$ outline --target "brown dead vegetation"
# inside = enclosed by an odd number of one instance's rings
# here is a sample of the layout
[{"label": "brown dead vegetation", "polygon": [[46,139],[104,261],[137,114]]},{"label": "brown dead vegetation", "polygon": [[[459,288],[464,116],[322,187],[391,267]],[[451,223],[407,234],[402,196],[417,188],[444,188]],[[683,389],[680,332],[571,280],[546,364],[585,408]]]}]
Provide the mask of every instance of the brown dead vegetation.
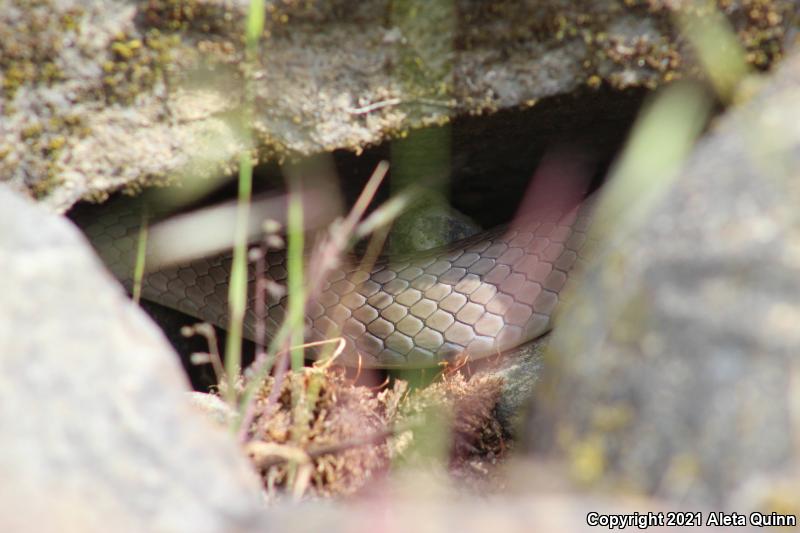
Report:
[{"label": "brown dead vegetation", "polygon": [[429,465],[433,463],[446,467],[453,476],[468,487],[486,487],[490,474],[506,455],[508,446],[501,427],[493,413],[501,392],[502,378],[486,375],[478,375],[468,378],[460,372],[442,374],[431,386],[412,390],[406,381],[397,379],[379,390],[355,384],[335,367],[310,367],[300,372],[287,374],[280,385],[280,391],[274,392],[275,380],[271,376],[265,381],[255,400],[255,413],[245,448],[261,476],[268,499],[275,500],[288,493],[296,497],[325,497],[354,495],[382,479],[395,467]]}]

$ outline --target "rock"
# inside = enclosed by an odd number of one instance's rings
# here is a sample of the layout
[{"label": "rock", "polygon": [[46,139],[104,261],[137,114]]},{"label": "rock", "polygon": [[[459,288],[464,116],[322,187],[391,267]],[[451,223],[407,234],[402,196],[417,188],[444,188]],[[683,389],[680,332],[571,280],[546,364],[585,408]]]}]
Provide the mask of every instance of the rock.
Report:
[{"label": "rock", "polygon": [[387,246],[384,252],[391,255],[425,251],[446,245],[473,236],[481,231],[480,226],[466,216],[450,206],[443,199],[439,201],[429,201],[417,206],[412,207],[408,212],[402,214],[394,224],[387,240]]},{"label": "rock", "polygon": [[[679,15],[702,16],[689,2],[650,2],[647,7],[619,0],[522,2],[511,0],[441,2],[372,0],[359,2],[319,0],[271,2],[262,42],[252,70],[255,113],[247,111],[243,40],[248,0],[192,0],[177,6],[173,1],[73,0],[6,0],[0,13],[0,84],[4,93],[0,131],[0,175],[61,213],[81,198],[101,199],[122,187],[131,190],[164,182],[233,174],[242,151],[250,149],[263,162],[341,149],[358,151],[385,139],[403,137],[410,129],[449,122],[454,117],[536,105],[541,99],[605,85],[618,89],[656,86],[679,77],[703,76],[673,22]],[[774,0],[753,6],[747,1],[719,2],[753,65],[764,68],[780,57],[794,30],[797,1]],[[245,117],[254,130],[252,147],[246,133]]]},{"label": "rock", "polygon": [[6,531],[196,531],[200,532],[245,531],[264,523],[260,500],[260,486],[231,435],[209,422],[188,402],[188,382],[162,334],[125,295],[122,289],[101,266],[78,231],[65,220],[50,214],[0,185],[0,425],[3,429],[0,444],[0,523]]},{"label": "rock", "polygon": [[526,448],[537,457],[564,459],[571,475],[590,486],[613,487],[697,505],[726,506],[756,476],[765,485],[797,464],[800,333],[800,180],[800,54],[787,59],[757,95],[719,120],[697,147],[675,183],[636,229],[601,252],[602,258],[587,273],[574,304],[560,317],[529,419]]},{"label": "rock", "polygon": [[189,392],[189,398],[192,404],[200,409],[212,421],[224,428],[229,426],[236,419],[236,412],[216,394],[196,392]]},{"label": "rock", "polygon": [[544,355],[549,344],[550,334],[523,345],[505,354],[501,363],[497,368],[487,369],[492,374],[502,378],[504,383],[501,396],[495,408],[495,416],[507,433],[515,437],[519,435],[524,422],[524,415],[541,373]]}]

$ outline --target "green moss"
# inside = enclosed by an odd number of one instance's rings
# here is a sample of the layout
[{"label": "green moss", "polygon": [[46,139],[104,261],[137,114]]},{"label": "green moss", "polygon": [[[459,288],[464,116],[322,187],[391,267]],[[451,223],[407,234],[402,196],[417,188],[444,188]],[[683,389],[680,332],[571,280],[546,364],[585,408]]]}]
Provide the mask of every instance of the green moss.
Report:
[{"label": "green moss", "polygon": [[397,44],[399,61],[396,67],[396,73],[404,86],[405,92],[410,100],[417,98],[427,98],[434,99],[451,97],[453,90],[453,40],[456,34],[455,20],[456,16],[454,5],[451,0],[399,0],[392,3],[391,15],[392,23],[399,28],[405,38]]},{"label": "green moss", "polygon": [[216,34],[229,33],[233,35],[240,33],[241,14],[234,10],[233,6],[222,3],[199,2],[194,0],[147,0],[140,3],[139,9],[150,27],[158,28],[171,32],[183,31],[193,29],[207,34],[212,33]]},{"label": "green moss", "polygon": [[[44,198],[56,187],[64,183],[61,177],[62,167],[59,163],[63,150],[67,147],[71,138],[84,136],[89,132],[81,116],[74,114],[56,114],[49,118],[46,122],[36,121],[24,126],[20,132],[20,139],[26,143],[26,151],[30,154],[35,154],[38,162],[36,168],[36,179],[28,184],[29,189],[35,198]],[[11,151],[7,148],[4,153],[0,150],[0,161]]]},{"label": "green moss", "polygon": [[[568,9],[559,9],[554,5],[543,4],[533,8],[520,2],[459,4],[459,17],[462,23],[456,41],[456,49],[470,49],[483,46],[491,47],[518,46],[522,43],[539,42],[546,46],[555,46],[566,40],[581,39],[588,49],[587,58],[583,65],[587,86],[598,87],[604,82],[619,90],[636,85],[653,88],[686,76],[702,77],[702,71],[695,66],[691,51],[681,37],[676,22],[677,14],[703,18],[721,12],[725,15],[744,48],[747,62],[757,68],[767,68],[782,57],[786,29],[800,25],[800,15],[795,12],[794,3],[777,0],[743,0],[739,2],[728,0],[680,3],[663,0],[613,0],[606,2],[573,2]],[[661,36],[657,41],[645,36],[634,37],[615,33],[611,28],[626,14],[632,15],[638,20],[650,19]],[[515,21],[513,25],[504,24],[505,33],[501,36],[496,35],[496,22]],[[626,73],[635,72],[635,77]],[[479,101],[469,105],[480,105]]]},{"label": "green moss", "polygon": [[63,178],[60,177],[61,167],[56,164],[52,163],[47,165],[45,177],[30,185],[29,189],[34,198],[39,199],[46,196],[56,187],[63,183]]},{"label": "green moss", "polygon": [[126,34],[119,34],[109,45],[109,58],[102,63],[103,73],[102,83],[105,99],[109,103],[131,104],[137,95],[148,92],[171,66],[171,50],[180,43],[180,36],[176,34],[166,34],[157,29],[151,29],[145,34],[144,39]]},{"label": "green moss", "polygon": [[[717,8],[726,15],[745,51],[747,61],[756,68],[766,68],[782,56],[788,28],[797,27],[800,15],[793,11],[793,3],[774,0],[719,0],[704,5],[666,0],[621,0],[527,3],[514,0],[483,2],[463,0],[397,0],[386,10],[386,27],[400,29],[402,37],[386,55],[386,65],[402,83],[400,109],[409,116],[400,122],[388,120],[372,139],[408,136],[408,128],[447,123],[451,118],[450,109],[474,115],[496,111],[500,97],[488,91],[475,92],[453,77],[458,52],[483,47],[492,53],[504,54],[523,46],[567,50],[560,41],[575,41],[587,50],[582,65],[582,80],[590,89],[606,85],[619,89],[634,85],[655,87],[682,77],[702,75],[684,41],[675,37],[675,10],[705,17]],[[153,88],[174,71],[170,84],[181,84],[177,72],[187,77],[196,73],[198,64],[238,89],[247,72],[220,75],[220,64],[234,71],[242,64],[242,9],[240,3],[191,0],[138,0],[135,25],[109,42],[105,55],[97,59],[102,70],[102,80],[83,101],[95,99],[103,103],[129,105],[139,97],[153,99]],[[0,28],[0,97],[4,98],[3,113],[12,113],[15,96],[23,86],[58,83],[63,79],[61,45],[85,29],[83,8],[56,15],[53,0],[8,0],[9,4],[26,10],[25,23],[12,28]],[[29,154],[41,155],[48,175],[58,170],[56,163],[74,138],[91,133],[78,116],[69,116],[53,110],[53,116],[45,115],[41,124],[30,124],[19,133]],[[288,36],[300,25],[351,19],[352,4],[344,0],[285,1],[268,3],[265,35]],[[290,159],[284,136],[258,131],[259,161]],[[315,112],[295,111],[275,120],[277,133],[285,120],[290,131],[307,129],[319,119]],[[628,16],[654,28],[648,39],[615,32],[616,22]],[[336,142],[355,151],[363,149],[363,138],[350,137]],[[48,178],[35,187],[45,195],[54,181]],[[269,48],[267,44],[260,68],[268,72]],[[377,51],[384,52],[385,43],[378,34],[374,41]],[[180,66],[175,66],[174,53],[181,49]]]},{"label": "green moss", "polygon": [[111,44],[111,49],[117,60],[129,60],[133,58],[141,48],[143,43],[138,39],[129,39],[131,40],[116,41]]},{"label": "green moss", "polygon": [[23,85],[40,83],[51,84],[63,79],[63,74],[58,64],[58,57],[61,51],[64,34],[76,31],[76,21],[84,12],[79,8],[69,11],[62,17],[54,18],[49,16],[52,7],[49,1],[43,0],[36,1],[10,0],[16,8],[33,10],[26,22],[17,26],[0,28],[0,70],[4,73],[1,91],[4,98],[9,101],[13,100],[17,92]]},{"label": "green moss", "polygon": [[[680,36],[676,21],[679,14],[703,19],[721,12],[725,15],[745,51],[745,61],[757,68],[765,68],[773,64],[782,57],[786,29],[797,25],[798,17],[791,2],[775,0],[752,0],[740,2],[721,0],[714,2],[690,3],[677,5],[661,0],[622,0],[620,8],[640,16],[649,15],[658,26],[663,37],[655,42],[645,39],[633,40],[605,32],[597,33],[586,41],[593,49],[596,65],[607,59],[621,67],[647,71],[650,75],[642,77],[644,86],[653,87],[685,76],[702,77],[703,73],[696,64],[691,50]],[[625,81],[617,75],[608,79],[616,87],[625,86]],[[785,24],[790,17],[794,18],[793,24]],[[592,23],[588,29],[593,32]]]}]

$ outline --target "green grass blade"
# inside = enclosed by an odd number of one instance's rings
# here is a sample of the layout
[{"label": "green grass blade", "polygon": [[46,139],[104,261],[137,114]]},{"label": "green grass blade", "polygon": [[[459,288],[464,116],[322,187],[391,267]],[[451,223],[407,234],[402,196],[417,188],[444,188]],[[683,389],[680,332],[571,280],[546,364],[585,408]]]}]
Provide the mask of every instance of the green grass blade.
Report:
[{"label": "green grass blade", "polygon": [[234,240],[233,256],[228,298],[229,302],[229,326],[225,354],[225,367],[228,384],[226,398],[233,407],[236,401],[235,384],[241,369],[242,334],[247,301],[247,224],[252,188],[252,166],[250,155],[245,152],[240,156],[240,163],[238,201]]},{"label": "green grass blade", "polygon": [[254,48],[257,44],[260,37],[264,30],[265,10],[265,0],[250,0],[246,26],[246,44],[248,48]]},{"label": "green grass blade", "polygon": [[287,315],[291,329],[291,343],[294,347],[291,351],[291,366],[293,371],[297,371],[302,368],[304,360],[304,349],[298,346],[304,343],[303,327],[305,304],[304,262],[304,243],[303,210],[299,178],[291,177],[289,184],[289,201],[287,219],[287,267],[288,275],[287,290],[288,298]]},{"label": "green grass blade", "polygon": [[144,272],[147,246],[148,228],[148,213],[146,205],[142,206],[142,215],[138,237],[136,258],[135,263],[133,281],[133,301],[138,304],[141,298],[141,291]]}]

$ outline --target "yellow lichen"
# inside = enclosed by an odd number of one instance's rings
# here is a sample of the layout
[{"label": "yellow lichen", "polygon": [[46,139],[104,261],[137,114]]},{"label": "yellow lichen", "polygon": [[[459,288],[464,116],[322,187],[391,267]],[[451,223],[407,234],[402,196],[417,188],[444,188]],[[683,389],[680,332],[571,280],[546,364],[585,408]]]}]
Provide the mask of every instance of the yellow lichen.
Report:
[{"label": "yellow lichen", "polygon": [[574,479],[579,482],[585,484],[590,484],[598,481],[606,470],[605,445],[601,436],[594,435],[573,445],[569,450],[570,463],[570,471]]},{"label": "yellow lichen", "polygon": [[589,76],[589,77],[586,82],[589,87],[595,89],[599,87],[602,83],[602,78],[596,74]]},{"label": "yellow lichen", "polygon": [[42,123],[36,122],[23,128],[21,132],[21,137],[25,140],[32,139],[40,136],[43,132],[43,128]]},{"label": "yellow lichen", "polygon": [[50,140],[47,145],[47,149],[49,152],[53,152],[57,151],[63,147],[66,143],[66,139],[61,135],[57,135]]}]

